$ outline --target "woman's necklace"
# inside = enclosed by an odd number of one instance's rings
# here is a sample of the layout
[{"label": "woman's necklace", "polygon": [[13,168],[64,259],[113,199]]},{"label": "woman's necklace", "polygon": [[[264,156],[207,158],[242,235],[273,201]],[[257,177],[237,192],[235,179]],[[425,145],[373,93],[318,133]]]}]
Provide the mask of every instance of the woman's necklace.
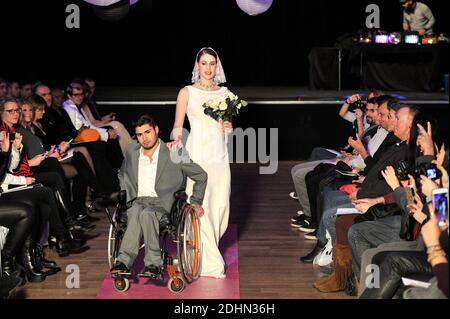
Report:
[{"label": "woman's necklace", "polygon": [[208,84],[204,84],[200,79],[197,83],[200,87],[204,89],[209,91],[213,89],[214,87],[215,89],[216,83],[214,81]]}]

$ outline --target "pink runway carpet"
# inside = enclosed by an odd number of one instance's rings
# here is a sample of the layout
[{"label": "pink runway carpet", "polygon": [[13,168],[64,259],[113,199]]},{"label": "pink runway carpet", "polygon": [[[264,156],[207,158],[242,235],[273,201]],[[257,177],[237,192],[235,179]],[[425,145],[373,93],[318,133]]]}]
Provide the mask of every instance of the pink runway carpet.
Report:
[{"label": "pink runway carpet", "polygon": [[[220,243],[220,249],[224,257],[226,265],[226,279],[217,279],[205,277],[201,277],[191,284],[186,285],[185,289],[180,293],[175,294],[169,291],[167,287],[167,274],[165,274],[165,282],[157,285],[152,281],[142,278],[138,278],[136,283],[133,278],[130,280],[131,286],[127,292],[117,292],[114,288],[110,273],[108,272],[97,295],[99,299],[240,299],[239,283],[238,262],[237,225],[229,225],[227,230]],[[143,268],[143,249],[140,253],[134,266],[136,272],[140,272]],[[173,253],[172,249],[168,250]]]}]

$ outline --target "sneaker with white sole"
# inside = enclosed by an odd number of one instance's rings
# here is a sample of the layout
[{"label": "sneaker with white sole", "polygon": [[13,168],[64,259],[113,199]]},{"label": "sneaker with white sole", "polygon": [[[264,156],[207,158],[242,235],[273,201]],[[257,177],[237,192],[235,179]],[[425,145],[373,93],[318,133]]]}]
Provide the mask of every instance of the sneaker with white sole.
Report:
[{"label": "sneaker with white sole", "polygon": [[289,192],[289,196],[293,199],[296,200],[298,200],[298,197],[296,193],[295,192],[291,192],[290,194]]},{"label": "sneaker with white sole", "polygon": [[307,219],[306,215],[296,215],[291,218],[291,222],[300,222],[306,219]]},{"label": "sneaker with white sole", "polygon": [[316,225],[312,223],[308,220],[305,220],[306,225],[302,226],[298,228],[301,231],[307,233],[311,233],[315,231],[316,231],[317,227]]},{"label": "sneaker with white sole", "polygon": [[310,221],[305,217],[306,218],[301,218],[295,221],[291,222],[291,227],[298,229],[302,227],[308,226],[310,225]]},{"label": "sneaker with white sole", "polygon": [[306,233],[304,236],[305,239],[310,240],[317,240],[317,230],[313,231],[315,232],[310,233]]}]

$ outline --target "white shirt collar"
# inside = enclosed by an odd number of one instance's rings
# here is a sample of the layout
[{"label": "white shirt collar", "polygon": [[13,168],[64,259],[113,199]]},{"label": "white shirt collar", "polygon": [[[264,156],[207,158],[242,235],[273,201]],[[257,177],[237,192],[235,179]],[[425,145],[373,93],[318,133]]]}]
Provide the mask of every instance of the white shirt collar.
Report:
[{"label": "white shirt collar", "polygon": [[[152,163],[156,163],[158,161],[160,149],[161,143],[162,142],[158,140],[158,145],[150,161]],[[140,157],[146,156],[144,154],[144,150],[142,146],[140,148]]]}]

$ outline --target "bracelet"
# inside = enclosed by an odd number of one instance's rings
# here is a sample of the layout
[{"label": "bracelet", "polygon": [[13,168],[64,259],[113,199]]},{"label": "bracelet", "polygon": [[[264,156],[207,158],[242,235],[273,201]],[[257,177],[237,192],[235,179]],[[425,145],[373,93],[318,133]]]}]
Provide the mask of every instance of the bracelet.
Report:
[{"label": "bracelet", "polygon": [[428,247],[427,248],[427,254],[429,254],[434,251],[437,251],[442,250],[441,246],[439,245],[433,245]]},{"label": "bracelet", "polygon": [[437,250],[432,252],[428,254],[428,258],[427,260],[430,264],[432,260],[438,257],[446,257],[446,253],[441,249],[439,250]]}]

